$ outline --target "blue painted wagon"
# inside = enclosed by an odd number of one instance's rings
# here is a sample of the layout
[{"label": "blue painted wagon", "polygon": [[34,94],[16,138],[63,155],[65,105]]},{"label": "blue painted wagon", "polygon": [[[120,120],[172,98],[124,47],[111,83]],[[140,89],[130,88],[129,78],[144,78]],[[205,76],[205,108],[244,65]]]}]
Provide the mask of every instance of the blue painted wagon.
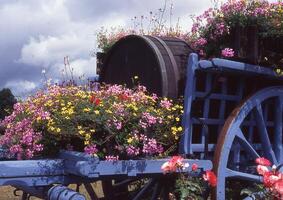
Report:
[{"label": "blue painted wagon", "polygon": [[[213,169],[218,177],[217,186],[213,191],[213,198],[221,200],[225,198],[225,189],[231,180],[236,180],[248,182],[261,182],[262,178],[256,173],[255,158],[263,156],[269,159],[276,165],[281,164],[283,159],[282,138],[283,91],[282,78],[269,68],[216,58],[211,60],[199,60],[197,55],[193,53],[188,57],[186,75],[186,84],[184,98],[184,114],[182,119],[183,133],[179,145],[179,152],[191,166],[182,172],[190,174],[192,164],[196,163],[199,167],[198,174],[205,170]],[[83,195],[79,194],[80,184],[84,185],[90,199],[168,199],[174,183],[175,174],[164,174],[161,169],[162,164],[169,159],[155,159],[103,161],[83,153],[68,151],[62,151],[56,158],[43,160],[5,161],[0,161],[0,184],[13,186],[25,192],[21,199],[26,199],[29,194],[42,198],[53,199],[85,199]],[[100,181],[104,195],[100,198],[90,183]],[[138,191],[134,193],[130,192],[136,180],[143,183]],[[76,191],[66,188],[73,183],[78,185]]]}]

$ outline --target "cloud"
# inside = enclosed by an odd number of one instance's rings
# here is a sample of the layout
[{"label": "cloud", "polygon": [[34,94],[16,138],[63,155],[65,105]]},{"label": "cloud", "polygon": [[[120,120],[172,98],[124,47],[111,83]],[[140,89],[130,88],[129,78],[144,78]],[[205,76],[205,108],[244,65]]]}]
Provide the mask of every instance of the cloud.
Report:
[{"label": "cloud", "polygon": [[37,84],[31,81],[25,80],[18,80],[16,81],[9,81],[5,84],[4,88],[9,88],[13,91],[16,96],[26,96],[34,90],[37,86]]},{"label": "cloud", "polygon": [[[1,0],[0,9],[0,24],[1,30],[6,30],[0,32],[0,88],[10,86],[16,95],[21,92],[21,85],[15,83],[22,83],[26,85],[33,83],[37,88],[40,84],[41,74],[41,70],[45,68],[49,77],[56,79],[60,78],[60,70],[64,67],[63,62],[64,56],[69,56],[71,64],[74,69],[76,75],[94,76],[95,72],[95,59],[90,54],[96,50],[95,33],[101,26],[107,27],[120,26],[132,26],[131,18],[135,16],[146,15],[151,11],[155,11],[163,5],[164,0],[125,0],[121,1],[113,0],[86,0],[82,1],[72,0],[55,0],[51,1],[41,0],[27,0],[23,1],[11,0]],[[174,16],[175,22],[180,15],[181,19],[181,25],[188,27],[190,23],[189,14],[200,12],[210,5],[210,0],[204,0],[197,2],[190,0],[174,0]]]}]

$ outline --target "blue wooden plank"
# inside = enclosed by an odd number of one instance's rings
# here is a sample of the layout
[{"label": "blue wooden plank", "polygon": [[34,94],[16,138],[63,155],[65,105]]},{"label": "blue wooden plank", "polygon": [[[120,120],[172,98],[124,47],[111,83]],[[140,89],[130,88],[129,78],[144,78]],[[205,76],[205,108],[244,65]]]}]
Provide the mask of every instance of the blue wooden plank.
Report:
[{"label": "blue wooden plank", "polygon": [[[220,119],[224,119],[225,115],[226,104],[226,100],[225,99],[221,99],[219,111],[219,115],[218,118]],[[221,93],[222,95],[226,95],[227,93],[227,83],[228,85],[226,78],[225,81],[221,83]],[[218,129],[217,134],[219,134],[221,130],[223,125],[219,125],[221,126],[218,126]]]},{"label": "blue wooden plank", "polygon": [[195,70],[197,69],[198,65],[198,55],[194,53],[191,53],[188,60],[187,71],[187,76],[185,92],[184,101],[184,113],[182,119],[182,126],[184,129],[184,131],[182,135],[180,140],[179,151],[182,154],[192,154],[191,144],[192,142],[192,124],[190,119],[192,108],[191,109],[192,102],[194,98],[195,82]]},{"label": "blue wooden plank", "polygon": [[[170,159],[159,159],[157,160],[131,160],[109,161],[101,161],[98,163],[91,163],[87,161],[77,161],[79,162],[66,161],[66,172],[77,175],[92,178],[96,178],[104,176],[111,176],[111,175],[115,176],[119,175],[130,176],[137,176],[157,174],[162,174],[161,166]],[[198,165],[200,169],[207,170],[212,169],[212,164],[210,160],[196,160],[184,159],[184,162],[189,164],[191,167],[194,162]],[[184,172],[190,172],[191,168],[190,167],[186,169],[185,168]]]},{"label": "blue wooden plank", "polygon": [[[241,100],[239,96],[234,95],[222,94],[213,93],[209,95],[210,99],[215,99],[224,100],[235,101],[237,102]],[[206,92],[204,92],[196,91],[195,94],[196,97],[200,97],[201,98],[206,96]]]},{"label": "blue wooden plank", "polygon": [[269,67],[265,67],[256,65],[253,65],[245,63],[227,60],[223,59],[215,58],[216,59],[212,59],[212,61],[213,65],[219,69],[228,70],[237,70],[242,72],[242,73],[263,75],[273,77],[282,79],[283,77],[281,77],[273,70]]},{"label": "blue wooden plank", "polygon": [[0,186],[6,185],[21,186],[23,185],[28,186],[44,186],[57,183],[65,183],[66,181],[66,177],[62,175],[54,176],[45,176],[41,175],[43,176],[37,176],[33,177],[29,176],[23,177],[12,177],[0,178]]},{"label": "blue wooden plank", "polygon": [[52,159],[48,159],[44,160],[30,160],[10,161],[0,161],[0,178],[12,177],[20,177],[39,176],[56,175],[60,175],[64,174],[64,163],[62,159],[58,159],[50,160]]}]

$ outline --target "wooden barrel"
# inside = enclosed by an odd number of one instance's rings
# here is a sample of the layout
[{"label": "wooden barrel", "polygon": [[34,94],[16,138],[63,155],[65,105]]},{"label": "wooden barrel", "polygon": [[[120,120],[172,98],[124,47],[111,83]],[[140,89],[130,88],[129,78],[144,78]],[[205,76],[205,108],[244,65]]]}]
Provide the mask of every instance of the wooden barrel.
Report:
[{"label": "wooden barrel", "polygon": [[134,77],[138,77],[138,83],[145,86],[149,92],[155,93],[160,96],[175,98],[183,94],[185,85],[185,72],[188,56],[192,51],[191,47],[184,41],[180,39],[171,37],[142,36],[138,35],[130,35],[121,39],[117,42],[114,45],[109,51],[106,56],[101,70],[100,79],[103,82],[111,84],[125,84],[129,87],[133,87],[136,83]]}]

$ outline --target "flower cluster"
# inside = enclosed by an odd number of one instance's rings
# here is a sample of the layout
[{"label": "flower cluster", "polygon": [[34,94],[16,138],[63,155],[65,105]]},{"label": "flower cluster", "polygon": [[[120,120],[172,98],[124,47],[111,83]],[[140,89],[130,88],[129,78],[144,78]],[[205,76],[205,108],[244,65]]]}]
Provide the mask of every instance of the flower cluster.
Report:
[{"label": "flower cluster", "polygon": [[[188,41],[195,50],[203,57],[209,58],[222,56],[231,58],[235,56],[232,48],[234,47],[234,39],[233,39],[236,29],[241,30],[250,26],[256,27],[261,38],[276,36],[277,39],[283,36],[283,4],[280,0],[276,3],[270,3],[265,0],[254,0],[250,1],[246,0],[237,0],[233,1],[229,1],[221,6],[220,7],[210,8],[201,15],[194,18],[194,22],[192,26],[191,32],[188,38]],[[265,51],[262,56],[268,57]]]},{"label": "flower cluster", "polygon": [[170,160],[165,162],[161,167],[162,171],[165,173],[181,171],[185,168],[189,167],[189,164],[187,163],[183,163],[183,159],[184,160],[181,156],[173,156]]},{"label": "flower cluster", "polygon": [[[202,199],[205,188],[202,186],[204,182],[208,182],[209,186],[214,187],[217,185],[217,179],[213,171],[208,170],[203,173],[203,175],[202,179],[200,178],[195,177],[191,176],[187,173],[182,173],[186,168],[190,167],[189,163],[186,163],[183,157],[179,156],[173,156],[167,161],[162,164],[161,169],[165,174],[168,173],[172,173],[179,172],[176,177],[177,177],[175,184],[175,190],[172,194],[172,199]],[[197,169],[200,167],[195,163],[194,162],[191,166],[190,170],[193,172],[201,171]]]},{"label": "flower cluster", "polygon": [[271,162],[268,160],[262,157],[256,159],[257,167],[257,173],[263,176],[263,183],[266,188],[268,188],[275,197],[279,197],[281,199],[283,195],[283,174],[277,170],[276,166],[272,166],[271,168]]},{"label": "flower cluster", "polygon": [[15,104],[13,113],[2,121],[1,124],[5,129],[5,134],[1,137],[0,142],[1,146],[6,150],[9,157],[15,156],[19,159],[28,159],[38,155],[53,155],[60,149],[70,149],[84,151],[89,154],[108,160],[135,158],[143,156],[165,156],[176,151],[176,144],[181,134],[180,120],[179,117],[182,113],[183,107],[165,98],[159,98],[155,95],[148,94],[145,87],[139,86],[134,89],[128,89],[120,85],[101,85],[100,88],[94,91],[89,90],[84,87],[51,85],[44,91],[40,91],[36,94],[25,101]]}]

